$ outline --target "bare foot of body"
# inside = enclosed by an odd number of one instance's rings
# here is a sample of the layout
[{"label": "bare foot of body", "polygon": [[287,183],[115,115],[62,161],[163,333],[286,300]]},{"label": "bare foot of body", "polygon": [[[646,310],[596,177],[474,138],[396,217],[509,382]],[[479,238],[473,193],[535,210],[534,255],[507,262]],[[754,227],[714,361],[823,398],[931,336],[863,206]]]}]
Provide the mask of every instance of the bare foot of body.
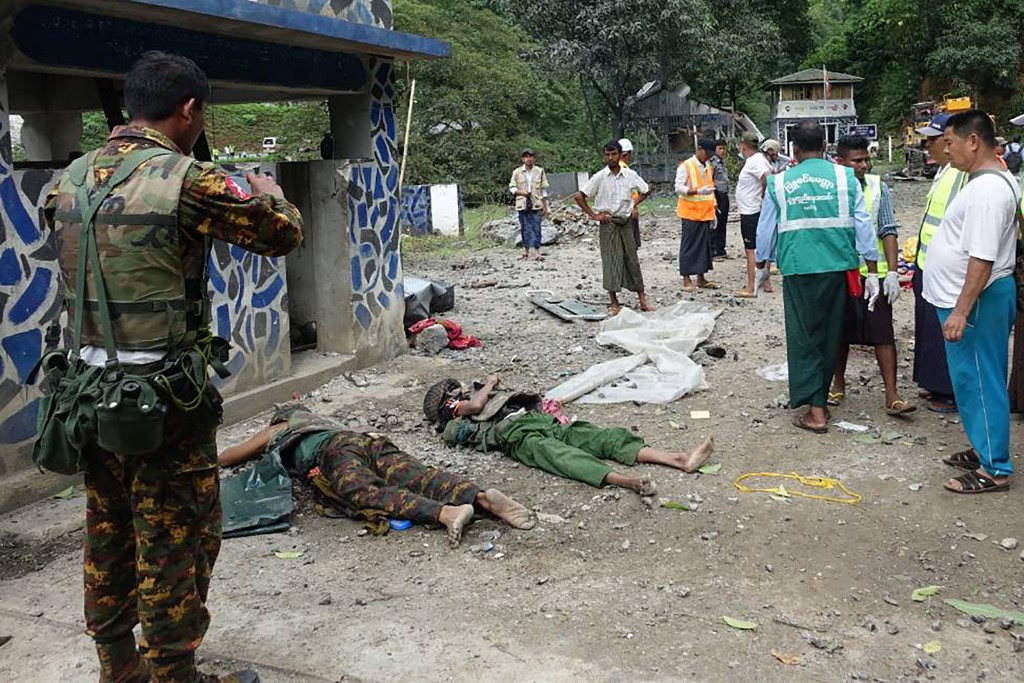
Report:
[{"label": "bare foot of body", "polygon": [[446,505],[442,507],[438,517],[438,522],[446,527],[448,540],[451,547],[457,547],[461,540],[461,536],[465,526],[472,519],[474,512],[473,504],[464,504],[458,506]]},{"label": "bare foot of body", "polygon": [[478,494],[475,502],[482,508],[504,521],[511,526],[518,529],[531,529],[537,524],[534,516],[526,507],[512,499],[500,491],[492,488]]},{"label": "bare foot of body", "polygon": [[713,437],[708,437],[702,443],[692,450],[687,452],[671,452],[651,447],[643,447],[637,455],[637,462],[663,465],[682,470],[688,473],[693,473],[707,461],[714,449]]},{"label": "bare foot of body", "polygon": [[656,495],[658,489],[650,476],[640,477],[635,477],[618,473],[612,472],[605,477],[602,483],[608,485],[622,487],[633,491],[643,497]]}]

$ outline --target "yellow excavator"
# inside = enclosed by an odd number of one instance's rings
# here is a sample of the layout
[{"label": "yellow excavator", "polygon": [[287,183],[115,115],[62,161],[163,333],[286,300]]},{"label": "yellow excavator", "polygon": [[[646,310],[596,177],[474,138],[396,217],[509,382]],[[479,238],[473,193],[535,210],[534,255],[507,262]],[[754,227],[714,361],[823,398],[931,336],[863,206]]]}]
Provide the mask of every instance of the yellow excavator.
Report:
[{"label": "yellow excavator", "polygon": [[969,96],[953,97],[947,94],[943,98],[941,102],[929,101],[916,103],[912,106],[909,118],[909,124],[905,129],[904,149],[907,166],[907,174],[913,176],[934,177],[937,170],[937,164],[931,159],[924,148],[925,142],[924,137],[916,133],[917,129],[925,125],[934,117],[943,113],[953,114],[974,108],[974,101]]}]

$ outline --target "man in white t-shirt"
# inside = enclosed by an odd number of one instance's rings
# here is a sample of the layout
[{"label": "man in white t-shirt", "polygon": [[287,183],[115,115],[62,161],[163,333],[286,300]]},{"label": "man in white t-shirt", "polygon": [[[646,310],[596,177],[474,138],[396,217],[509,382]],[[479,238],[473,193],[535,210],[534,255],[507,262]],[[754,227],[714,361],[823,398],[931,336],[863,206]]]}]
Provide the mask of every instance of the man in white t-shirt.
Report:
[{"label": "man in white t-shirt", "polygon": [[950,375],[970,449],[943,462],[969,471],[948,481],[945,488],[956,493],[983,493],[1007,490],[1013,469],[1009,454],[1010,418],[1007,388],[1009,336],[1016,316],[1015,249],[1017,239],[1020,195],[1011,173],[1002,171],[994,153],[995,137],[992,121],[984,111],[968,110],[950,118],[944,134],[951,165],[969,174],[969,181],[950,204],[930,244],[923,286],[923,297],[935,306],[942,326]]},{"label": "man in white t-shirt", "polygon": [[[762,152],[758,151],[759,140],[756,133],[749,131],[741,136],[740,149],[744,162],[739,174],[735,192],[736,202],[740,216],[740,227],[746,258],[747,285],[745,289],[736,293],[737,297],[751,298],[756,296],[754,284],[755,266],[756,233],[768,177],[771,173],[771,164]],[[773,291],[770,282],[765,281],[763,289],[766,293]]]}]

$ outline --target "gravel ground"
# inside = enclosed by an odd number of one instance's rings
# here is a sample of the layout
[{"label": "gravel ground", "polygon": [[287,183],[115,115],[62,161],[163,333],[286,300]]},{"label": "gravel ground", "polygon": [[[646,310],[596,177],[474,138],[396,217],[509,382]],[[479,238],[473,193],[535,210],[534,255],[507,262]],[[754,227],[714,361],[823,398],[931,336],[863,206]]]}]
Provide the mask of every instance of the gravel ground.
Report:
[{"label": "gravel ground", "polygon": [[[633,469],[656,478],[660,491],[653,507],[627,491],[593,488],[521,466],[502,456],[447,448],[422,424],[420,404],[426,385],[447,374],[465,382],[497,371],[510,387],[546,389],[622,351],[596,345],[593,323],[564,323],[525,302],[531,287],[602,302],[599,259],[594,232],[548,249],[544,263],[520,262],[517,251],[506,247],[407,257],[405,272],[446,279],[459,287],[452,318],[483,340],[484,348],[409,356],[335,380],[307,398],[316,410],[387,433],[406,450],[485,485],[499,487],[540,513],[541,523],[531,532],[516,531],[484,518],[472,524],[458,550],[447,548],[442,531],[419,528],[378,538],[362,535],[358,523],[317,517],[302,498],[290,533],[225,541],[212,590],[213,624],[201,651],[211,669],[226,670],[234,663],[257,664],[265,681],[410,680],[626,680],[769,681],[1022,680],[1024,624],[968,617],[942,602],[955,597],[1022,611],[1024,558],[1011,540],[1024,535],[1021,492],[973,498],[951,496],[940,485],[951,472],[937,461],[965,444],[959,419],[922,410],[905,419],[887,417],[873,353],[856,348],[848,372],[849,398],[834,417],[868,426],[891,443],[866,443],[836,429],[821,437],[795,430],[780,403],[786,384],[760,379],[755,369],[786,360],[780,294],[740,301],[728,295],[744,284],[737,222],[730,225],[730,259],[716,264],[713,276],[724,288],[688,297],[723,311],[710,342],[728,351],[721,360],[697,351],[710,387],[669,405],[569,405],[568,413],[597,423],[631,427],[653,445],[682,449],[714,434],[718,473],[698,476],[649,465]],[[95,666],[88,639],[81,635],[80,559],[75,551],[54,555],[52,542],[43,561],[31,563],[19,545],[20,568],[0,579],[0,634],[15,637],[0,650],[0,680],[94,680]],[[665,306],[683,298],[675,263],[679,225],[668,212],[644,218],[643,270],[654,304]],[[859,506],[738,491],[732,482],[749,471],[835,477],[863,498]],[[896,303],[900,391],[916,402],[911,376],[913,300],[908,293]],[[892,184],[903,236],[913,235],[923,210],[925,183]],[[223,429],[221,446],[233,444],[261,426],[258,419]],[[937,595],[915,603],[913,589],[941,585]],[[757,624],[753,631],[730,628],[725,616]],[[299,560],[277,559],[274,550],[303,550]],[[689,512],[658,506],[666,500],[689,503]],[[470,282],[493,278],[498,285],[472,290]],[[711,419],[691,419],[690,410],[709,410]],[[1015,447],[1022,427],[1013,423]]]}]

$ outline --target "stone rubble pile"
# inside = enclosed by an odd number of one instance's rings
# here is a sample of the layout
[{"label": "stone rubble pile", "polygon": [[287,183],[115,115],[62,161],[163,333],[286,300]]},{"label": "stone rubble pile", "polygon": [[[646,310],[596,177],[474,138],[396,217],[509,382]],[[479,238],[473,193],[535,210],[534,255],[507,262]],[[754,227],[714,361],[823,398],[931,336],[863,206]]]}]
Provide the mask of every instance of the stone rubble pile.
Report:
[{"label": "stone rubble pile", "polygon": [[[541,225],[541,241],[543,245],[555,243],[564,238],[576,239],[596,232],[596,223],[590,221],[574,203],[552,202],[550,213],[543,218]],[[516,247],[521,246],[521,234],[518,216],[514,210],[504,218],[486,223],[481,228],[483,236],[502,242],[509,246]]]}]

